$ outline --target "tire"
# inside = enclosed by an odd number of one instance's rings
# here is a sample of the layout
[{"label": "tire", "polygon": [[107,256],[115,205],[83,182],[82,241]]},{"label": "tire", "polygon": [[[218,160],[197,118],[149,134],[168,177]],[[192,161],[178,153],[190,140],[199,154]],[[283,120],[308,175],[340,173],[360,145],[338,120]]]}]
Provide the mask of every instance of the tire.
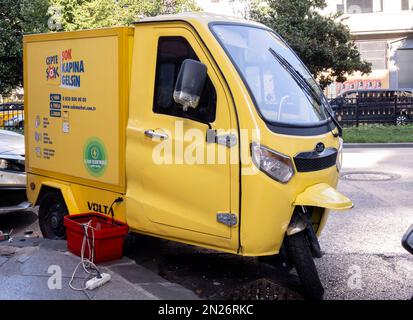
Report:
[{"label": "tire", "polygon": [[68,214],[67,208],[63,198],[59,192],[53,191],[49,191],[43,195],[39,202],[39,224],[43,237],[45,238],[58,240],[66,238],[66,231],[64,225],[64,216]]},{"label": "tire", "polygon": [[300,232],[291,236],[286,236],[285,240],[285,244],[288,256],[296,270],[299,277],[304,288],[305,295],[308,299],[315,300],[321,300],[324,293],[324,289],[320,280],[313,258],[311,250],[305,232]]}]

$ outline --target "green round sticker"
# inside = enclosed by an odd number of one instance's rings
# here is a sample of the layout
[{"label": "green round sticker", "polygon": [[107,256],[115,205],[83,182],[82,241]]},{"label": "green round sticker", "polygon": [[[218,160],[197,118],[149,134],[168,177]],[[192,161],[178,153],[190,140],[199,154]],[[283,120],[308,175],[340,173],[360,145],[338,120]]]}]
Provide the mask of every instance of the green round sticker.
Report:
[{"label": "green round sticker", "polygon": [[84,163],[86,168],[91,175],[96,177],[101,176],[104,172],[107,166],[107,154],[103,143],[100,139],[96,138],[90,138],[86,143],[84,149]]}]

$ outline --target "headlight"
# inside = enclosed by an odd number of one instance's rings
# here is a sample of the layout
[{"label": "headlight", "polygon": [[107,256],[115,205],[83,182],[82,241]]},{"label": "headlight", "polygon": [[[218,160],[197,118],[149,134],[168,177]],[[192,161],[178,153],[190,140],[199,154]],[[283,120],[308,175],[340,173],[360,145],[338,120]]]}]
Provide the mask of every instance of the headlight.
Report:
[{"label": "headlight", "polygon": [[24,172],[25,170],[25,165],[24,160],[6,159],[0,159],[0,170],[13,171],[20,172]]},{"label": "headlight", "polygon": [[340,171],[342,167],[343,157],[343,139],[341,138],[339,138],[339,145],[337,157],[336,164],[337,170]]},{"label": "headlight", "polygon": [[292,161],[290,157],[282,154],[258,144],[252,143],[251,148],[252,158],[255,165],[262,171],[272,178],[282,183],[286,183],[293,177],[294,173],[294,169]]}]

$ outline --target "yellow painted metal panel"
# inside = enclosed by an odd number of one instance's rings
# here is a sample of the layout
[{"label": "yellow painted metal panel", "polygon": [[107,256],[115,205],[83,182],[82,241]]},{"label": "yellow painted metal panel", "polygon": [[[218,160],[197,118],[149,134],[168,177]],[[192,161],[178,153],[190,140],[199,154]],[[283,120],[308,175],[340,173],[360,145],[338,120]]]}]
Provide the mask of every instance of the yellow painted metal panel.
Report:
[{"label": "yellow painted metal panel", "polygon": [[28,173],[27,177],[28,185],[34,184],[36,189],[32,190],[28,186],[28,200],[35,204],[38,199],[39,193],[42,187],[49,187],[60,190],[67,207],[69,214],[75,214],[91,212],[98,212],[110,216],[112,211],[113,211],[115,219],[126,223],[125,212],[125,201],[113,205],[111,211],[110,208],[114,200],[119,197],[123,197],[123,195],[119,193],[73,183],[69,183],[61,180],[51,178]]}]

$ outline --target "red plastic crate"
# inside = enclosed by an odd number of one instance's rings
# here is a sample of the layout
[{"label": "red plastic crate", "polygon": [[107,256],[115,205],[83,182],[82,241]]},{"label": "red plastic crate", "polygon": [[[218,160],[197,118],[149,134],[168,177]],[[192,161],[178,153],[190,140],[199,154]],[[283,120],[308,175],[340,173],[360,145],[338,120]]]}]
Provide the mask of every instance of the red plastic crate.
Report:
[{"label": "red plastic crate", "polygon": [[[98,213],[83,213],[85,214],[68,215],[64,217],[64,224],[66,228],[67,243],[69,251],[79,256],[81,255],[81,251],[84,234],[84,229],[82,225],[92,221],[90,226],[93,228],[94,240],[94,262],[96,263],[118,259],[122,256],[122,252],[125,235],[128,233],[128,226],[121,222],[114,220],[112,226],[112,218]],[[88,258],[89,250],[86,242],[84,254],[84,258]],[[92,232],[91,228],[88,228],[88,236],[92,246]]]}]

